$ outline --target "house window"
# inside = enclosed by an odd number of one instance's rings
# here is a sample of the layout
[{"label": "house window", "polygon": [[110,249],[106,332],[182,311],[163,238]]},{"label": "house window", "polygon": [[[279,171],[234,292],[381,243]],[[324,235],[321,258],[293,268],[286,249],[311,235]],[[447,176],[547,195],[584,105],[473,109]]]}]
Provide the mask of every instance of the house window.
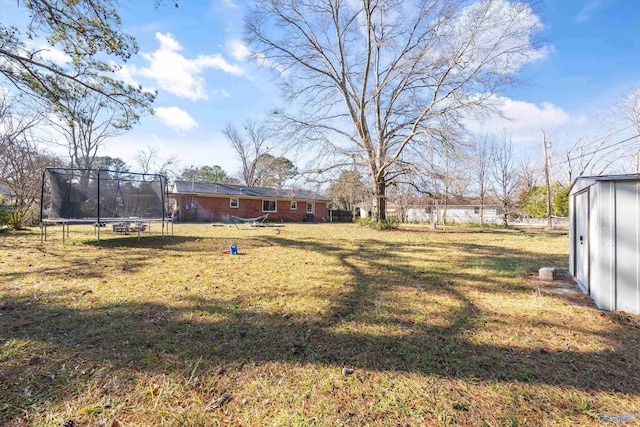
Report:
[{"label": "house window", "polygon": [[297,210],[297,201],[291,201],[291,205],[290,209],[293,210]]},{"label": "house window", "polygon": [[239,208],[239,199],[237,198],[230,198],[230,208]]},{"label": "house window", "polygon": [[262,203],[262,211],[265,212],[277,212],[277,202],[274,200],[263,200]]},{"label": "house window", "polygon": [[307,205],[306,212],[310,214],[313,213],[313,203],[311,202],[307,202]]},{"label": "house window", "polygon": [[478,215],[480,212],[480,208],[478,207],[474,207],[474,214]]}]

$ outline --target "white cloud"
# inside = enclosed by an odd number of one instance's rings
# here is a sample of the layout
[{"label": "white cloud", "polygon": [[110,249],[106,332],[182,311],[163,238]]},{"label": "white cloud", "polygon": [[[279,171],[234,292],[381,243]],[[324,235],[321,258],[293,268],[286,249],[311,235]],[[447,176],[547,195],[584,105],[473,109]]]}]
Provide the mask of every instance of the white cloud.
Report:
[{"label": "white cloud", "polygon": [[201,75],[206,68],[216,69],[234,75],[243,75],[244,71],[240,66],[227,62],[220,54],[212,55],[200,55],[192,59],[187,58],[180,53],[183,48],[174,38],[171,34],[156,33],[156,38],[160,43],[160,48],[152,53],[142,53],[143,58],[149,61],[149,67],[144,68],[130,67],[128,71],[132,77],[138,75],[154,80],[160,89],[170,92],[180,97],[194,100],[209,99],[205,86],[205,80]]},{"label": "white cloud", "polygon": [[288,70],[282,65],[269,59],[263,53],[257,53],[257,61],[259,65],[266,68],[270,68],[274,70],[284,76],[288,76]]},{"label": "white cloud", "polygon": [[45,44],[41,44],[38,48],[40,56],[44,59],[52,62],[56,64],[61,66],[66,65],[71,61],[71,57],[61,50],[54,47],[49,46]]},{"label": "white cloud", "polygon": [[[141,86],[139,82],[133,77],[133,73],[135,73],[135,67],[124,64],[120,66],[119,70],[115,73],[117,78],[123,82],[132,86],[137,87]],[[113,62],[112,65],[116,65]]]},{"label": "white cloud", "polygon": [[543,28],[542,22],[527,3],[519,3],[506,0],[485,0],[485,1],[473,3],[463,9],[459,17],[452,22],[447,30],[454,41],[462,42],[464,46],[470,41],[460,62],[472,69],[475,64],[488,60],[491,68],[501,74],[509,74],[517,72],[526,64],[545,58],[549,55],[549,51],[546,47],[538,48],[533,44],[531,39],[535,33]]},{"label": "white cloud", "polygon": [[189,130],[198,127],[197,123],[190,114],[176,106],[169,107],[161,107],[155,108],[155,113],[163,122],[166,126],[176,130]]},{"label": "white cloud", "polygon": [[561,108],[550,103],[544,102],[538,106],[534,104],[522,101],[517,101],[506,98],[503,103],[501,109],[504,116],[509,119],[513,129],[525,129],[551,127],[556,127],[568,123],[571,117]]},{"label": "white cloud", "polygon": [[240,41],[235,39],[231,39],[226,42],[226,46],[227,50],[232,57],[239,61],[244,61],[248,58],[250,54],[250,50],[244,43]]},{"label": "white cloud", "polygon": [[592,16],[597,10],[604,2],[604,0],[591,0],[583,7],[575,17],[575,21],[579,23],[583,23],[591,19]]},{"label": "white cloud", "polygon": [[63,66],[68,65],[71,61],[71,57],[61,50],[57,48],[52,46],[45,42],[41,40],[26,40],[26,48],[30,51],[36,51],[41,59],[48,61],[50,61],[59,66]]},{"label": "white cloud", "polygon": [[225,89],[221,89],[219,90],[214,90],[210,93],[214,96],[217,97],[224,99],[230,98],[231,96],[231,94],[227,91]]},{"label": "white cloud", "polygon": [[219,3],[222,8],[229,9],[237,9],[240,7],[232,0],[219,0]]},{"label": "white cloud", "polygon": [[[497,103],[499,114],[493,114],[482,121],[468,119],[466,123],[469,130],[476,133],[486,132],[491,133],[499,133],[505,130],[511,134],[514,143],[527,143],[539,141],[542,130],[552,131],[572,122],[571,116],[561,108],[545,101],[539,105],[523,101],[514,100],[506,97],[496,97],[493,101]],[[578,122],[583,119],[577,118]]]}]

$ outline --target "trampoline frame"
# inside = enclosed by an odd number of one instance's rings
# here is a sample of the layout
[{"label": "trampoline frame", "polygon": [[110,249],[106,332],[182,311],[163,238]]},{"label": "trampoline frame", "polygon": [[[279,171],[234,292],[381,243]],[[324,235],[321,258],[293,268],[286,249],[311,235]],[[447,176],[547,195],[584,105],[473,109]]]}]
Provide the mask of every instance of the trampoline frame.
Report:
[{"label": "trampoline frame", "polygon": [[[171,225],[171,235],[173,235],[173,219],[167,217],[165,208],[167,191],[166,191],[168,180],[166,176],[158,174],[150,174],[100,169],[67,168],[55,167],[51,167],[44,170],[42,174],[42,180],[40,206],[40,225],[41,243],[47,240],[47,225],[56,224],[62,224],[62,242],[65,243],[65,233],[67,238],[69,237],[69,226],[72,224],[94,224],[94,232],[97,236],[97,242],[100,246],[101,230],[102,224],[113,223],[122,223],[127,224],[127,229],[129,224],[135,224],[137,229],[137,236],[139,241],[141,237],[141,227],[146,224],[149,233],[153,222],[162,224],[162,239],[169,233],[169,222]],[[116,173],[125,175],[148,176],[159,178],[162,209],[162,218],[154,218],[132,217],[125,218],[121,217],[100,217],[100,172],[109,173]],[[46,173],[50,170],[75,171],[95,172],[97,181],[97,217],[81,218],[43,218],[44,214],[44,197],[46,178]]]}]

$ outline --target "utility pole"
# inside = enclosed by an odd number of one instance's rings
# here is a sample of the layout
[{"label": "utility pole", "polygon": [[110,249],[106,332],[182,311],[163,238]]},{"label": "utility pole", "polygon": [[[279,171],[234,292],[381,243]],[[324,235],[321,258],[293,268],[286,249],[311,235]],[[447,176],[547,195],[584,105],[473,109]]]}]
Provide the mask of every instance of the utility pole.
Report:
[{"label": "utility pole", "polygon": [[547,143],[545,133],[543,129],[542,134],[543,151],[544,161],[545,182],[546,188],[546,204],[547,226],[548,228],[552,228],[551,209],[551,195],[550,188],[549,171],[548,160]]}]

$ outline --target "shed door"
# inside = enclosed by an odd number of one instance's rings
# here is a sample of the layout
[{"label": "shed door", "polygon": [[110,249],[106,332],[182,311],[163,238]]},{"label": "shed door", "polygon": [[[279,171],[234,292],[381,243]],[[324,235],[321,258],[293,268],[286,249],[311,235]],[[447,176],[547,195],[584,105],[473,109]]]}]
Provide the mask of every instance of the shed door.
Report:
[{"label": "shed door", "polygon": [[589,192],[585,191],[576,195],[575,204],[576,207],[575,212],[575,246],[576,278],[588,292],[590,292],[589,283],[589,240],[588,236],[589,224]]}]

